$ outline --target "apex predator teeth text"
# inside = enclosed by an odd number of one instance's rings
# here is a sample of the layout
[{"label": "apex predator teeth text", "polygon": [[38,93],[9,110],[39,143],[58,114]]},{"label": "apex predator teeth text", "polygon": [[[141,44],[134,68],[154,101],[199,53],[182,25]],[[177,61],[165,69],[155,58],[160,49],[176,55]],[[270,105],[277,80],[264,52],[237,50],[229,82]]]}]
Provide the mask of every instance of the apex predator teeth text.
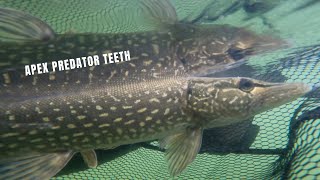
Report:
[{"label": "apex predator teeth text", "polygon": [[[73,59],[68,59],[56,61],[52,61],[50,67],[48,67],[48,62],[42,63],[28,65],[25,65],[25,76],[34,75],[35,73],[40,74],[48,73],[51,71],[53,72],[58,71],[69,70],[88,67],[101,65],[100,64],[99,55],[92,55],[94,56],[80,57]],[[127,51],[123,51],[110,53],[102,54],[102,56],[104,60],[104,64],[108,64],[117,63],[125,61],[129,61],[131,60],[130,53],[128,50]]]}]

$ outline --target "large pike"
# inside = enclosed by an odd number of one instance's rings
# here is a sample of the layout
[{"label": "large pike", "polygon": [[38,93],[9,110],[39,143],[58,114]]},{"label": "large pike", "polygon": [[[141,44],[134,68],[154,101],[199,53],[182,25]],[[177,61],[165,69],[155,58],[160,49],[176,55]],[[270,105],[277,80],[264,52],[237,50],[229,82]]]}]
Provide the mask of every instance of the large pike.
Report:
[{"label": "large pike", "polygon": [[[76,152],[81,152],[88,165],[94,168],[97,164],[94,149],[108,149],[122,145],[159,139],[161,146],[167,148],[166,159],[168,160],[170,173],[174,176],[180,174],[195,158],[201,145],[203,129],[229,125],[249,118],[261,112],[291,101],[308,92],[311,88],[301,83],[269,83],[243,77],[231,78],[212,78],[195,76],[215,69],[215,65],[232,63],[246,56],[271,47],[258,45],[262,43],[277,45],[279,41],[269,38],[259,36],[243,29],[226,26],[197,26],[177,24],[171,26],[168,31],[118,34],[79,34],[53,35],[49,27],[38,19],[14,10],[0,9],[0,20],[11,23],[1,30],[11,36],[1,43],[0,60],[4,66],[17,66],[16,69],[3,70],[0,79],[0,179],[45,179],[51,177],[61,170]],[[131,61],[114,64],[104,64],[87,68],[25,76],[24,69],[20,69],[18,65],[38,62],[38,60],[61,60],[69,58],[114,52],[130,50]],[[35,34],[25,37],[26,27]]]}]

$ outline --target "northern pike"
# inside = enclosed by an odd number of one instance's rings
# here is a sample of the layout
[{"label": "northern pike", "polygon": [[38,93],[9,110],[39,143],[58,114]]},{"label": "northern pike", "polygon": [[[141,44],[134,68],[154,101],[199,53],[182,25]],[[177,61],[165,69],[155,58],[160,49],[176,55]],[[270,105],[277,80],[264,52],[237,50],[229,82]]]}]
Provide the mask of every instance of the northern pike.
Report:
[{"label": "northern pike", "polygon": [[[267,44],[279,44],[275,39],[262,37],[243,29],[229,26],[197,26],[178,24],[173,25],[166,32],[154,32],[107,34],[74,34],[54,35],[46,24],[40,20],[24,13],[14,10],[0,9],[0,22],[11,22],[0,26],[0,30],[10,35],[7,42],[1,38],[0,61],[5,64],[1,67],[16,67],[9,69],[3,69],[0,78],[0,179],[46,179],[53,176],[62,169],[75,153],[80,152],[90,167],[98,166],[94,149],[110,149],[117,146],[159,139],[162,147],[166,148],[166,158],[168,162],[170,174],[174,176],[179,175],[195,158],[201,145],[203,129],[221,127],[243,121],[259,113],[291,101],[310,91],[310,87],[302,83],[270,83],[243,77],[217,78],[197,76],[216,68],[215,65],[232,63],[241,59],[245,56],[270,48]],[[129,50],[131,57],[130,61],[114,64],[103,64],[86,68],[37,74],[30,76],[26,76],[22,65],[32,63],[86,56],[118,51]],[[24,32],[33,32],[32,36],[25,36]],[[266,46],[258,46],[262,43],[266,43]]]}]

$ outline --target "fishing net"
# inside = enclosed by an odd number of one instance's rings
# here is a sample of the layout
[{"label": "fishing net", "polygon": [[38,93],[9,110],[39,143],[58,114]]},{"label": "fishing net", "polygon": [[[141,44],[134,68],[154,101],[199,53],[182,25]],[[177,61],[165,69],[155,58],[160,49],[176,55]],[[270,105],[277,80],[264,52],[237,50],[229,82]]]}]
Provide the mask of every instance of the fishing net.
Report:
[{"label": "fishing net", "polygon": [[[320,93],[319,89],[320,81],[320,50],[318,30],[320,26],[317,18],[312,18],[320,15],[320,5],[315,1],[283,1],[266,6],[249,4],[252,1],[222,1],[206,0],[198,2],[183,0],[172,0],[180,21],[196,23],[226,23],[240,26],[245,26],[258,32],[275,32],[280,36],[292,42],[292,48],[286,51],[278,52],[252,58],[249,62],[231,70],[216,74],[213,76],[244,76],[274,82],[304,82],[313,86],[314,90],[305,96],[293,102],[260,114],[244,122],[226,127],[211,129],[204,132],[203,144],[196,160],[176,179],[311,179],[320,179],[320,143],[319,139],[320,129]],[[28,1],[16,0],[1,0],[0,6],[23,10],[46,21],[57,33],[84,32],[130,32],[148,30],[157,27],[144,20],[143,10],[139,5],[139,0],[118,1],[106,0],[87,1],[83,0],[57,1],[33,0]],[[96,169],[88,169],[79,154],[75,156],[71,161],[54,179],[166,179],[170,178],[164,158],[164,153],[155,142],[122,146],[111,150],[97,150],[99,165]],[[252,15],[253,11],[258,13]],[[307,22],[305,17],[309,17]]]}]

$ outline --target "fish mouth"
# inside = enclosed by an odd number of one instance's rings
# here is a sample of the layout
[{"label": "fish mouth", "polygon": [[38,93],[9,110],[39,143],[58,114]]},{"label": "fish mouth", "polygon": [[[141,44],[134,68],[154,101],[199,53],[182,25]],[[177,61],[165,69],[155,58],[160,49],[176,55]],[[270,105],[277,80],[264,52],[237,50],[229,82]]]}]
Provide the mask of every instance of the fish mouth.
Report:
[{"label": "fish mouth", "polygon": [[295,100],[311,91],[312,89],[313,88],[308,85],[303,83],[269,83],[271,84],[266,84],[265,87],[258,88],[252,92],[256,97],[253,101],[252,104],[253,109],[252,110],[257,114],[273,108],[277,107]]},{"label": "fish mouth", "polygon": [[290,46],[290,44],[286,41],[279,38],[264,35],[264,36],[259,37],[259,38],[252,46],[252,50],[254,54],[258,54],[262,53],[269,52],[281,49],[289,48]]}]

